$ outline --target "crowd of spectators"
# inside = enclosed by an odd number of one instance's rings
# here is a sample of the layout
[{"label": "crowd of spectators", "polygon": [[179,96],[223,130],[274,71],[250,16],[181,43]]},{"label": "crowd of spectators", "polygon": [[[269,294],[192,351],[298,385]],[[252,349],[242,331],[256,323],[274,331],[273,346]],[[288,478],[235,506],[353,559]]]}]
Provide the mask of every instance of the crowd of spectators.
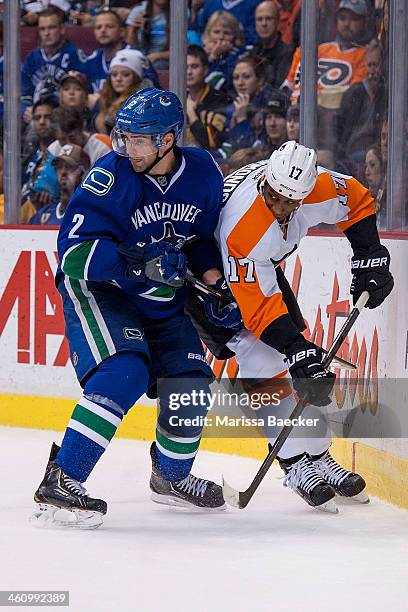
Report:
[{"label": "crowd of spectators", "polygon": [[[23,58],[21,116],[23,130],[21,216],[22,223],[58,224],[71,194],[86,170],[111,148],[110,135],[116,111],[131,94],[146,86],[167,86],[169,65],[169,0],[21,0],[22,29],[36,29],[39,44]],[[241,166],[267,157],[287,139],[298,140],[300,124],[300,30],[301,0],[189,0],[187,66],[186,145],[210,149],[225,175]],[[385,217],[387,146],[388,138],[386,68],[388,29],[388,0],[319,0],[318,95],[318,159],[321,164],[336,171],[353,174],[370,189],[377,202],[380,224]],[[2,24],[0,20],[0,111],[2,115],[3,75]],[[77,45],[78,40],[94,41],[86,53]],[[3,193],[0,197],[0,222],[2,218]],[[2,156],[0,152],[0,175],[2,179]]]}]

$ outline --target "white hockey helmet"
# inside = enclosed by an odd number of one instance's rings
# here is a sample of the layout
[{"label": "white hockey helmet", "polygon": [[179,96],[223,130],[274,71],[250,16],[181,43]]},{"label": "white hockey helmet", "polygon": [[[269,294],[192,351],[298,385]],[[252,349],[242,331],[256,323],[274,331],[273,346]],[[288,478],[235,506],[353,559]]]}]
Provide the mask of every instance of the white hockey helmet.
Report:
[{"label": "white hockey helmet", "polygon": [[303,200],[314,188],[317,179],[316,158],[317,160],[316,152],[312,149],[299,144],[295,141],[287,141],[274,151],[268,161],[265,173],[265,178],[270,187],[278,193],[288,198],[295,200]]}]

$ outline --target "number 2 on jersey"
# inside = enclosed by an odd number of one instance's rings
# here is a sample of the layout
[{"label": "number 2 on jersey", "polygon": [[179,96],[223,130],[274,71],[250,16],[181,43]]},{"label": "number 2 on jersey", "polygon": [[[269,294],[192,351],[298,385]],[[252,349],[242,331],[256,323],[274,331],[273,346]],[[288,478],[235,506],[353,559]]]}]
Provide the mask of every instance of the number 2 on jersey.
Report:
[{"label": "number 2 on jersey", "polygon": [[229,280],[231,283],[236,282],[240,282],[240,277],[238,269],[238,266],[245,267],[245,275],[243,279],[245,283],[249,283],[256,282],[254,271],[255,266],[253,261],[246,258],[238,258],[238,259],[231,255],[228,256],[229,268]]},{"label": "number 2 on jersey", "polygon": [[83,223],[85,218],[83,214],[75,214],[72,221],[74,223],[74,227],[69,231],[68,238],[79,238],[79,235],[75,233]]}]

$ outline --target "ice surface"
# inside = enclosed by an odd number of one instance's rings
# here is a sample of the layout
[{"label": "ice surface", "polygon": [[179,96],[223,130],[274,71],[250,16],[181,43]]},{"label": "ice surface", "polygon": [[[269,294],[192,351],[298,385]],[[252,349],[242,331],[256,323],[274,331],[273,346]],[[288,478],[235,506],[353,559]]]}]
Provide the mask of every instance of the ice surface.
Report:
[{"label": "ice surface", "polygon": [[[56,531],[35,529],[27,522],[33,508],[32,496],[43,475],[52,439],[61,442],[61,433],[2,427],[0,431],[0,478],[2,495],[0,501],[0,590],[70,590],[70,608],[45,608],[81,612],[219,612],[272,612],[401,611],[407,606],[408,513],[374,500],[367,506],[339,501],[340,515],[327,515],[311,509],[297,496],[282,486],[279,468],[274,466],[247,509],[214,514],[198,513],[168,509],[152,503],[149,497],[150,460],[147,443],[117,439],[113,441],[87,483],[90,493],[107,500],[109,509],[104,525],[97,531]],[[259,464],[254,460],[203,452],[196,461],[195,474],[221,481],[221,472],[233,486],[247,486]]]}]

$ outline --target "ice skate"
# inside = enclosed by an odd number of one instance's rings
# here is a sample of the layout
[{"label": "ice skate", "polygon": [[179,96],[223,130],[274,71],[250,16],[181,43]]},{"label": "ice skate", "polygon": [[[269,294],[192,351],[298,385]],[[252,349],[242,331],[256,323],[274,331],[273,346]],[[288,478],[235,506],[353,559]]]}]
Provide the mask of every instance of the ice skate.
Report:
[{"label": "ice skate", "polygon": [[312,458],[313,464],[320,474],[323,479],[331,485],[339,496],[346,497],[362,503],[369,503],[369,498],[363,490],[366,484],[363,478],[358,474],[348,471],[336,462],[327,450],[320,458]]},{"label": "ice skate", "polygon": [[332,513],[337,513],[338,509],[334,501],[335,495],[335,491],[333,487],[325,481],[317,470],[314,464],[306,454],[303,454],[297,462],[290,464],[284,460],[279,460],[280,465],[286,475],[284,481],[284,485],[290,488],[297,493],[311,506],[324,511]]},{"label": "ice skate", "polygon": [[196,477],[191,474],[181,481],[173,482],[164,479],[159,470],[156,455],[156,446],[153,442],[150,451],[152,462],[152,472],[150,482],[150,487],[152,492],[151,497],[154,502],[167,505],[188,508],[193,508],[212,511],[217,510],[225,510],[226,506],[222,492],[222,488],[218,485],[211,481]]},{"label": "ice skate", "polygon": [[86,490],[81,483],[67,476],[59,466],[54,463],[59,447],[53,443],[44,478],[34,495],[34,500],[38,506],[29,521],[36,526],[41,527],[86,529],[94,529],[100,526],[107,511],[107,505],[105,501],[87,496]]}]

